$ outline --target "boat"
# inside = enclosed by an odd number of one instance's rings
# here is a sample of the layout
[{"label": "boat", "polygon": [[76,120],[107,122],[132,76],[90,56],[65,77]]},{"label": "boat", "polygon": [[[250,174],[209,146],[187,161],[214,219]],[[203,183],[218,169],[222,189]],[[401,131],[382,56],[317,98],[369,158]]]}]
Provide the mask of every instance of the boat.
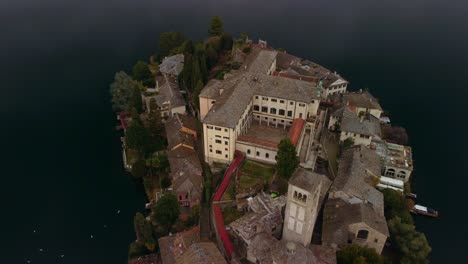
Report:
[{"label": "boat", "polygon": [[415,214],[419,214],[432,217],[438,217],[438,211],[434,209],[424,206],[416,204],[416,205],[409,211]]},{"label": "boat", "polygon": [[417,195],[413,193],[408,193],[405,195],[409,198],[417,199]]}]

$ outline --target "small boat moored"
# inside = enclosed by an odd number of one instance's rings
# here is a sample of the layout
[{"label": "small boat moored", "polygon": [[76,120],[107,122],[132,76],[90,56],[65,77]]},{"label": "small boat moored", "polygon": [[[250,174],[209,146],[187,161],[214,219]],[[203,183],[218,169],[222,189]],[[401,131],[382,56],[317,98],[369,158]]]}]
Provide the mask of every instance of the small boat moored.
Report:
[{"label": "small boat moored", "polygon": [[434,209],[423,206],[417,204],[409,211],[415,214],[419,214],[428,216],[433,217],[438,217],[438,211],[434,210]]}]

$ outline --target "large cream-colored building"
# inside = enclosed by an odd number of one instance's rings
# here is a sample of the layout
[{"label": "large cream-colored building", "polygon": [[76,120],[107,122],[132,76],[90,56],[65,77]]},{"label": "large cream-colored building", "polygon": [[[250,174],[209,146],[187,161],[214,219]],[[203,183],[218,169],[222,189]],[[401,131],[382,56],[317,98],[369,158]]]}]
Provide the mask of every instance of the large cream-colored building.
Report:
[{"label": "large cream-colored building", "polygon": [[211,162],[230,163],[234,157],[235,149],[244,152],[248,158],[274,164],[278,143],[282,138],[289,137],[296,146],[297,153],[300,153],[305,133],[313,133],[314,121],[318,111],[321,97],[321,90],[316,83],[290,78],[270,75],[276,70],[276,60],[278,53],[273,50],[254,48],[240,69],[224,80],[211,80],[199,95],[200,109],[200,115],[203,125],[205,162]]}]

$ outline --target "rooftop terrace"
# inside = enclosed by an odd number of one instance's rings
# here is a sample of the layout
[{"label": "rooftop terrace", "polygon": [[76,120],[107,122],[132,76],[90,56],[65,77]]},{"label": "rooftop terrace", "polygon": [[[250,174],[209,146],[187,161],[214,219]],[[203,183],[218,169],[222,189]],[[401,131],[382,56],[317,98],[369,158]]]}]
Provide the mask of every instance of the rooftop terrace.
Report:
[{"label": "rooftop terrace", "polygon": [[374,149],[381,159],[385,166],[390,166],[412,170],[413,168],[412,151],[411,147],[402,145],[395,144],[383,141],[378,141],[376,140],[371,142],[371,149]]}]

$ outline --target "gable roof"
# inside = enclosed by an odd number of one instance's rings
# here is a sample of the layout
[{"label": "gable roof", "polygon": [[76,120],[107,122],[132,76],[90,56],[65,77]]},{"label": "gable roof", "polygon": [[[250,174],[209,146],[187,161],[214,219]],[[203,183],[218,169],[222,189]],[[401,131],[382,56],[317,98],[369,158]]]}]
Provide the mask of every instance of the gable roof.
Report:
[{"label": "gable roof", "polygon": [[381,170],[381,165],[379,156],[373,151],[363,145],[359,145],[348,149],[343,152],[338,164],[338,171],[337,176],[331,188],[331,192],[342,191],[350,197],[359,199],[363,202],[370,202],[377,210],[383,214],[383,194],[368,183],[372,181],[372,175],[380,176]]},{"label": "gable roof", "polygon": [[343,112],[343,116],[340,127],[341,130],[347,132],[355,133],[368,136],[376,136],[381,137],[381,133],[380,122],[377,118],[372,115],[368,113],[364,113],[364,116],[361,118],[352,110],[348,107],[346,107]]},{"label": "gable roof", "polygon": [[182,232],[177,233],[173,235],[162,237],[158,240],[158,242],[160,249],[160,253],[162,260],[163,264],[172,264],[176,263],[176,258],[180,256],[188,250],[191,245],[199,241],[199,227],[197,226]]},{"label": "gable roof", "polygon": [[[235,75],[230,79],[223,83],[223,87],[217,89],[223,89],[222,94],[216,98],[216,102],[207,114],[203,121],[205,123],[225,127],[234,128],[236,124],[254,95],[273,97],[308,103],[315,99],[319,99],[315,85],[309,82],[286,78],[262,74],[257,74],[245,73]],[[211,91],[205,93],[211,95],[217,94],[216,92]],[[221,85],[218,83],[213,81],[213,85]],[[208,90],[212,89],[208,85]],[[205,95],[202,91],[202,96]],[[231,118],[226,118],[227,115]]]},{"label": "gable roof", "polygon": [[373,109],[383,111],[383,110],[378,101],[378,100],[367,91],[362,91],[364,92],[358,92],[348,93],[344,94],[344,102],[350,105],[362,108]]},{"label": "gable roof", "polygon": [[350,237],[349,226],[352,224],[363,223],[380,233],[388,237],[389,233],[386,220],[383,215],[376,212],[370,204],[359,203],[357,204],[350,204],[340,199],[328,199],[325,205],[324,211],[322,233],[322,241],[327,244],[344,245],[348,245],[348,239],[353,239],[355,236]]},{"label": "gable roof", "polygon": [[166,81],[164,84],[159,87],[159,94],[155,95],[156,102],[159,107],[163,107],[165,104],[169,103],[171,107],[185,106],[185,101],[182,95],[178,86],[177,81],[169,77],[165,77]]},{"label": "gable roof", "polygon": [[179,124],[176,117],[170,117],[165,123],[165,127],[168,143],[168,150],[172,150],[177,146],[181,144],[185,144],[183,145],[190,146],[193,150],[195,147],[195,143],[193,135],[180,131]]},{"label": "gable roof", "polygon": [[159,67],[160,68],[160,72],[165,74],[178,75],[182,72],[184,65],[184,54],[178,54],[168,57],[164,58],[162,62]]}]

